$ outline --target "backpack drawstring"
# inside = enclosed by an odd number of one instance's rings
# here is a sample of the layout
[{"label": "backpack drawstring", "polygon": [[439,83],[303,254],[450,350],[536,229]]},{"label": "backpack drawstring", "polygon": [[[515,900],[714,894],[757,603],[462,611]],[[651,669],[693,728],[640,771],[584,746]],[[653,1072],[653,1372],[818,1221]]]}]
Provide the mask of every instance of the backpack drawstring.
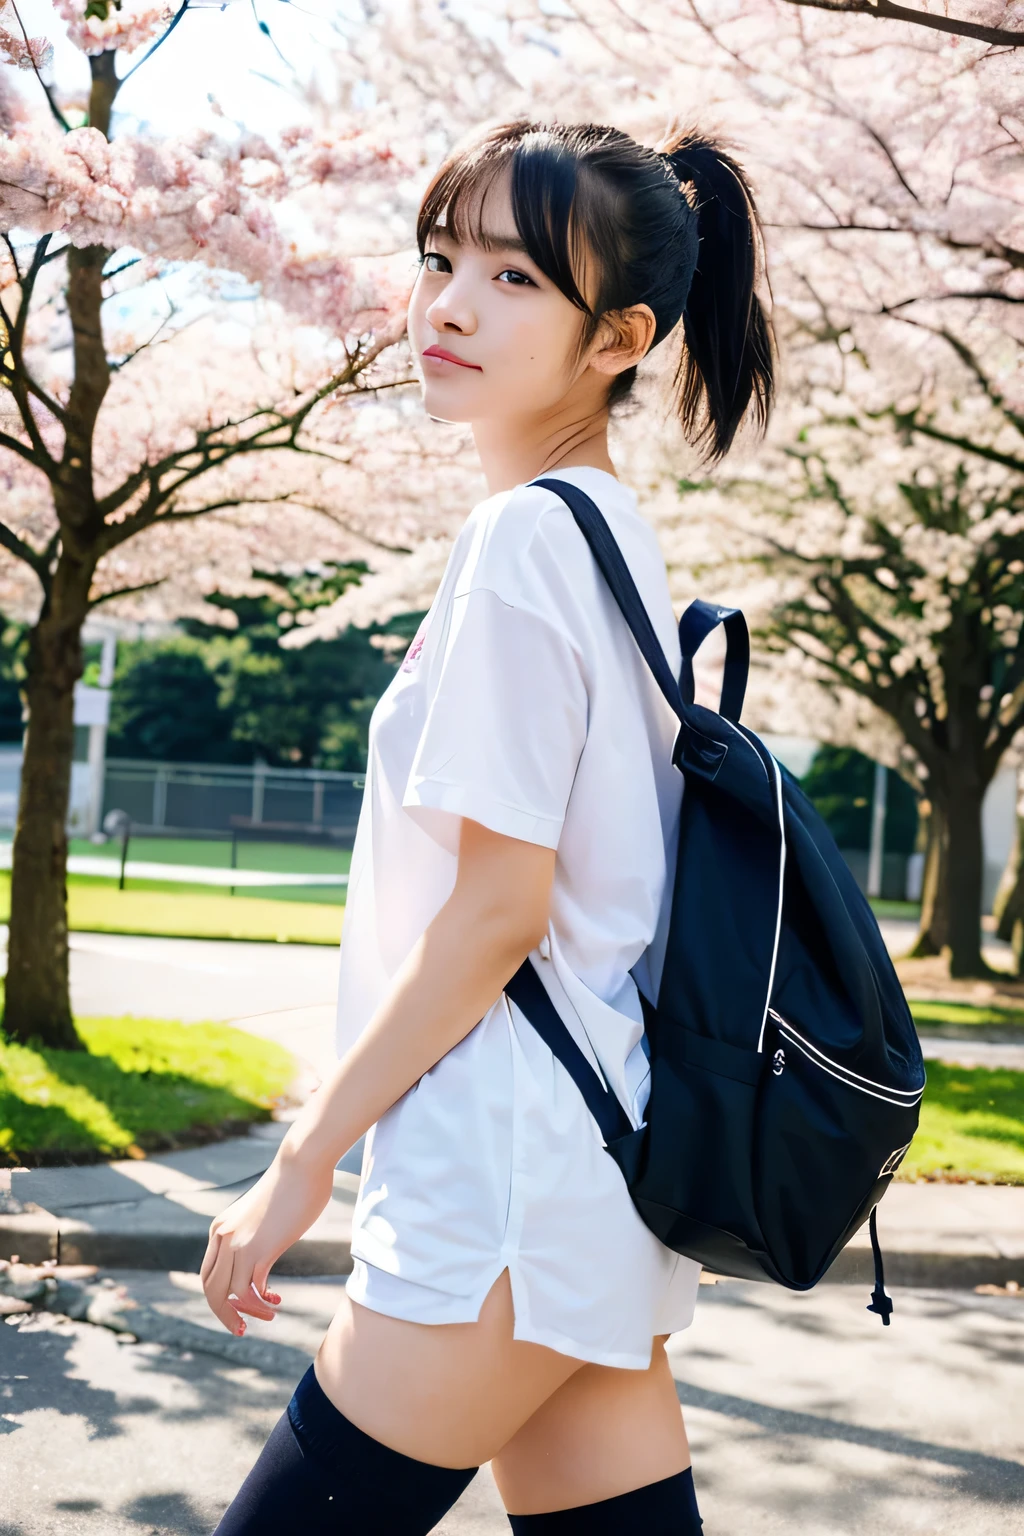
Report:
[{"label": "backpack drawstring", "polygon": [[872,1207],[869,1220],[869,1230],[874,1266],[875,1287],[871,1294],[872,1298],[866,1309],[880,1315],[884,1326],[889,1326],[894,1303],[885,1291],[883,1260],[877,1233],[877,1207]]}]

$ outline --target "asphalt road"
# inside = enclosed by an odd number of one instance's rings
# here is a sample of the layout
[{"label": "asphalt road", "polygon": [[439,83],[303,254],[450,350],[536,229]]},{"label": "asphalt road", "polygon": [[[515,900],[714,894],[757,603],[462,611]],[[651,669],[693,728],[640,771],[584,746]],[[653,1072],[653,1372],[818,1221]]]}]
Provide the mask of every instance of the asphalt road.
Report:
[{"label": "asphalt road", "polygon": [[[1024,1300],[945,1292],[897,1291],[894,1325],[886,1330],[866,1311],[859,1286],[834,1286],[800,1297],[767,1286],[730,1282],[702,1288],[695,1326],[673,1339],[670,1352],[689,1429],[706,1536],[1020,1536],[1024,1525],[1024,1420],[1019,1410],[1019,1380],[1024,1357]],[[104,1329],[41,1315],[0,1330],[0,1536],[202,1536],[213,1529],[305,1369],[336,1303],[338,1281],[281,1281],[286,1307],[273,1324],[250,1323],[250,1335],[278,1341],[276,1374],[168,1345],[124,1344]],[[438,1530],[445,1536],[497,1536],[508,1529],[486,1468]],[[175,1315],[203,1321],[205,1305],[193,1277],[120,1273],[136,1297]]]}]

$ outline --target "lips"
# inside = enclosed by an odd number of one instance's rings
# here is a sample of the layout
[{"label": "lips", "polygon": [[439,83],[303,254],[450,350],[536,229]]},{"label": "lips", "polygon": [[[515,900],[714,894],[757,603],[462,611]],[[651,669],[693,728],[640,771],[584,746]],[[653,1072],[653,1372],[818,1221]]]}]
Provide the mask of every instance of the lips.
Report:
[{"label": "lips", "polygon": [[430,358],[445,362],[476,371],[482,371],[479,365],[473,364],[438,346],[434,345],[424,350],[423,358]]}]

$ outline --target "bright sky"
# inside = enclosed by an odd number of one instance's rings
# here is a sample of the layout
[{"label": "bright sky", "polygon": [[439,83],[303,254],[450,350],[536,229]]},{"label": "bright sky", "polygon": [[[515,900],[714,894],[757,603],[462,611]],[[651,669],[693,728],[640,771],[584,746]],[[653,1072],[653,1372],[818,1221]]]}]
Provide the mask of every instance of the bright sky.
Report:
[{"label": "bright sky", "polygon": [[[230,0],[223,5],[200,0],[150,60],[122,87],[116,107],[123,127],[145,124],[157,133],[181,133],[200,125],[225,126],[210,117],[208,98],[213,93],[229,117],[272,132],[303,117],[303,109],[292,90],[295,81],[316,77],[329,97],[334,85],[325,62],[328,48],[338,48],[347,26],[358,25],[359,0]],[[46,35],[55,47],[54,73],[60,87],[84,87],[89,77],[84,56],[67,41],[64,25],[48,0],[18,0],[18,8],[30,35]],[[140,49],[135,55],[120,55],[119,70],[122,75],[144,54]],[[268,24],[270,38],[259,31],[259,21]],[[31,78],[18,82],[31,89]]]}]

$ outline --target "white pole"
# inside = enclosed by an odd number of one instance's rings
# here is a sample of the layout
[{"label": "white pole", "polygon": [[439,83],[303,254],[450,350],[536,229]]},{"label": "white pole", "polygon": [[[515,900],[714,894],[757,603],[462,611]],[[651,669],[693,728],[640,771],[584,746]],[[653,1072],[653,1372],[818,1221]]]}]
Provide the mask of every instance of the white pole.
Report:
[{"label": "white pole", "polygon": [[[88,836],[95,837],[99,834],[102,816],[105,776],[105,756],[107,729],[107,723],[93,723],[89,728],[88,756],[89,770],[89,805],[86,831]],[[116,665],[117,638],[115,632],[105,632],[102,638],[98,682],[98,687],[109,690],[112,685]]]},{"label": "white pole", "polygon": [[867,880],[867,895],[871,898],[881,897],[882,885],[888,769],[881,763],[875,763],[875,769]]}]

